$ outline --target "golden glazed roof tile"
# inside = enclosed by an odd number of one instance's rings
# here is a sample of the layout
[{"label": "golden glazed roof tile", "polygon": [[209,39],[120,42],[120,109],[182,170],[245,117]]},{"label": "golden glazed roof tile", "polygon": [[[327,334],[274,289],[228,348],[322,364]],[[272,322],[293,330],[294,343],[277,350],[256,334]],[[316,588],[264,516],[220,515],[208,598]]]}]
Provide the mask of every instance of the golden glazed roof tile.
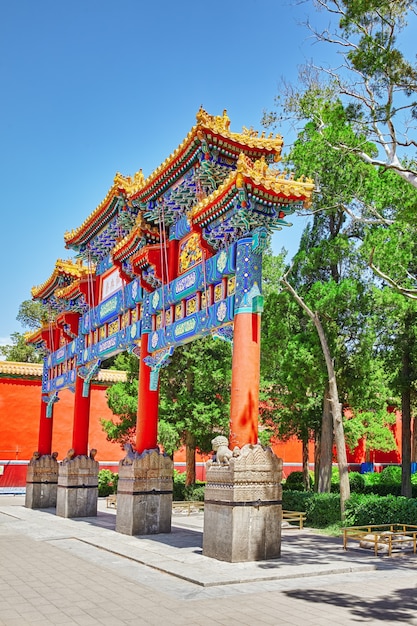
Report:
[{"label": "golden glazed roof tile", "polygon": [[256,185],[261,186],[267,191],[276,196],[280,196],[300,198],[307,209],[310,206],[314,189],[314,183],[312,179],[308,179],[303,176],[298,179],[292,179],[291,174],[288,178],[286,173],[269,167],[264,158],[262,158],[254,162],[242,153],[241,153],[238,159],[236,170],[231,172],[219,187],[211,194],[199,202],[193,209],[190,215],[191,218],[201,213],[206,207],[215,203],[225,192],[230,186],[234,184],[239,188],[243,187],[245,177],[251,181]]},{"label": "golden glazed roof tile", "polygon": [[99,217],[102,212],[108,205],[114,197],[118,196],[122,193],[125,193],[130,196],[138,191],[144,185],[144,176],[141,168],[133,177],[129,176],[123,176],[121,173],[117,172],[114,179],[114,183],[100,204],[96,208],[84,221],[81,226],[75,229],[68,231],[64,234],[64,240],[66,244],[74,239]]},{"label": "golden glazed roof tile", "polygon": [[60,276],[64,276],[76,278],[80,278],[84,274],[88,272],[88,268],[82,265],[82,261],[72,261],[71,259],[67,260],[57,259],[54,270],[50,277],[42,284],[38,286],[34,286],[31,291],[32,297],[37,298],[49,288],[50,289],[54,287]]},{"label": "golden glazed roof tile", "polygon": [[[43,373],[43,363],[37,363],[16,362],[8,361],[0,361],[0,375],[18,376],[23,378],[28,377],[37,377],[41,378]],[[93,380],[103,383],[109,383],[124,382],[126,379],[126,372],[117,370],[110,370],[104,369],[99,371]]]},{"label": "golden glazed roof tile", "polygon": [[209,114],[201,107],[196,116],[197,121],[197,125],[193,126],[183,141],[152,173],[144,182],[140,191],[144,191],[152,185],[178,158],[201,134],[201,129],[211,131],[215,134],[220,135],[227,141],[256,150],[266,151],[275,153],[274,160],[279,161],[283,143],[282,136],[278,134],[274,136],[272,132],[267,138],[264,132],[259,136],[258,132],[252,129],[243,128],[241,133],[230,132],[230,120],[225,109],[222,116],[213,116]]},{"label": "golden glazed roof tile", "polygon": [[16,376],[20,376],[24,377],[31,376],[42,377],[43,367],[43,363],[10,362],[12,361],[0,361],[0,375],[5,374]]}]

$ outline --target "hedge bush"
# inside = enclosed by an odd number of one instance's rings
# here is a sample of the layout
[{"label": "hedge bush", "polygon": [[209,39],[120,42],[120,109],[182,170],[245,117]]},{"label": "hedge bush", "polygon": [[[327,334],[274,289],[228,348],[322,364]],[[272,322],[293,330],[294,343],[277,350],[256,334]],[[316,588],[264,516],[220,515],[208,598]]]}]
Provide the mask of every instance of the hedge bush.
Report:
[{"label": "hedge bush", "polygon": [[[292,471],[288,476],[283,486],[284,489],[289,490],[301,491],[304,490],[303,473],[302,471]],[[309,473],[309,483],[311,488],[313,485],[313,479],[311,473]]]},{"label": "hedge bush", "polygon": [[306,512],[306,524],[312,527],[322,528],[332,524],[340,522],[340,498],[338,494],[327,493],[319,494],[311,492],[289,491],[283,492],[283,509],[297,511],[302,511]]},{"label": "hedge bush", "polygon": [[386,466],[382,471],[379,476],[380,476],[380,484],[384,484],[401,483],[402,470],[400,466],[396,466],[392,465],[393,466]]},{"label": "hedge bush", "polygon": [[307,502],[316,496],[313,492],[309,492],[296,490],[285,490],[282,494],[282,499],[283,503],[282,505],[284,510],[297,511],[305,512],[307,507]]},{"label": "hedge bush", "polygon": [[304,489],[303,478],[303,472],[299,471],[293,471],[287,476],[285,483],[285,488],[287,489],[299,491]]},{"label": "hedge bush", "polygon": [[173,501],[182,501],[186,500],[191,501],[204,501],[204,491],[205,483],[201,481],[197,481],[194,485],[185,486],[186,477],[186,473],[174,470],[173,479]]},{"label": "hedge bush", "polygon": [[346,504],[345,526],[359,526],[371,524],[381,524],[400,523],[417,525],[417,501],[409,498],[393,496],[393,495],[384,496],[360,494],[353,494]]},{"label": "hedge bush", "polygon": [[118,474],[114,473],[107,469],[99,470],[98,477],[98,497],[106,497],[109,495],[117,492]]},{"label": "hedge bush", "polygon": [[360,493],[364,492],[365,486],[365,480],[363,475],[358,472],[349,472],[349,481],[351,492]]}]

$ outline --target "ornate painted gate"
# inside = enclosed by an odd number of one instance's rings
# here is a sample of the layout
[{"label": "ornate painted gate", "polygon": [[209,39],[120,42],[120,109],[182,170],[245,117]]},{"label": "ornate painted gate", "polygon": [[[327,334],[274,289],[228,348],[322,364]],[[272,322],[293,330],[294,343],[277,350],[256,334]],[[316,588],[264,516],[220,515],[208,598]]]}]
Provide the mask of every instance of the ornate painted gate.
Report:
[{"label": "ornate painted gate", "polygon": [[196,124],[178,148],[145,180],[140,170],[133,178],[116,174],[113,185],[102,202],[79,228],[65,234],[66,247],[74,252],[76,260],[58,261],[50,278],[32,291],[33,297],[45,303],[53,314],[53,321],[32,335],[29,341],[48,350],[44,368],[39,443],[39,455],[51,455],[51,442],[53,407],[64,387],[75,392],[73,456],[86,456],[88,452],[89,385],[105,359],[124,350],[134,352],[140,360],[140,370],[136,454],[157,448],[158,378],[160,368],[167,364],[176,347],[204,335],[211,335],[233,342],[230,444],[234,445],[256,444],[258,409],[262,256],[272,231],[287,226],[285,216],[310,203],[313,186],[312,180],[295,180],[277,168],[282,147],[282,138],[245,129],[240,133],[231,132],[228,115],[212,116],[200,108]]}]

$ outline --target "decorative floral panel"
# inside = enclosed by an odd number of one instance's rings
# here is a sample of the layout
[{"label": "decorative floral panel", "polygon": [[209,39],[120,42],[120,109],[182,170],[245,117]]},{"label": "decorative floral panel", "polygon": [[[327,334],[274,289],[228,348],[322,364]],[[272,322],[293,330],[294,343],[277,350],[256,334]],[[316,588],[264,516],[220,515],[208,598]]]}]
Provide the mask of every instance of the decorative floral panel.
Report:
[{"label": "decorative floral panel", "polygon": [[195,296],[191,298],[189,298],[186,302],[186,314],[187,316],[192,314],[196,312],[197,310],[197,297]]},{"label": "decorative floral panel", "polygon": [[114,334],[119,331],[119,321],[118,319],[108,324],[108,336],[110,336]]}]

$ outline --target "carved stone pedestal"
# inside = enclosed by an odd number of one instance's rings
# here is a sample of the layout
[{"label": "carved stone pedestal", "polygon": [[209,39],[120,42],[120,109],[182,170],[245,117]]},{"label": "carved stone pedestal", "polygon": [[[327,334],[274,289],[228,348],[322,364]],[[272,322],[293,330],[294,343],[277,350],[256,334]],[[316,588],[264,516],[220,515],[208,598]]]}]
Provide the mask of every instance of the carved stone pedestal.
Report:
[{"label": "carved stone pedestal", "polygon": [[240,456],[229,459],[229,466],[214,463],[207,468],[207,482],[205,491],[203,555],[229,562],[256,561],[280,557],[281,549],[282,498],[282,461],[268,448],[264,449],[261,445],[246,445],[241,449]]},{"label": "carved stone pedestal", "polygon": [[97,515],[98,485],[98,481],[99,463],[91,458],[86,456],[78,456],[63,461],[59,464],[58,483],[57,502],[56,515],[67,518],[86,517],[92,517]]},{"label": "carved stone pedestal", "polygon": [[56,455],[46,455],[40,456],[36,452],[34,457],[30,460],[27,471],[25,506],[32,509],[46,508],[55,507],[57,501],[58,463],[56,459]]},{"label": "carved stone pedestal", "polygon": [[128,535],[145,535],[171,532],[173,480],[173,466],[172,459],[156,450],[145,450],[141,455],[131,450],[119,464],[119,473],[117,499],[117,508],[116,531]]}]

